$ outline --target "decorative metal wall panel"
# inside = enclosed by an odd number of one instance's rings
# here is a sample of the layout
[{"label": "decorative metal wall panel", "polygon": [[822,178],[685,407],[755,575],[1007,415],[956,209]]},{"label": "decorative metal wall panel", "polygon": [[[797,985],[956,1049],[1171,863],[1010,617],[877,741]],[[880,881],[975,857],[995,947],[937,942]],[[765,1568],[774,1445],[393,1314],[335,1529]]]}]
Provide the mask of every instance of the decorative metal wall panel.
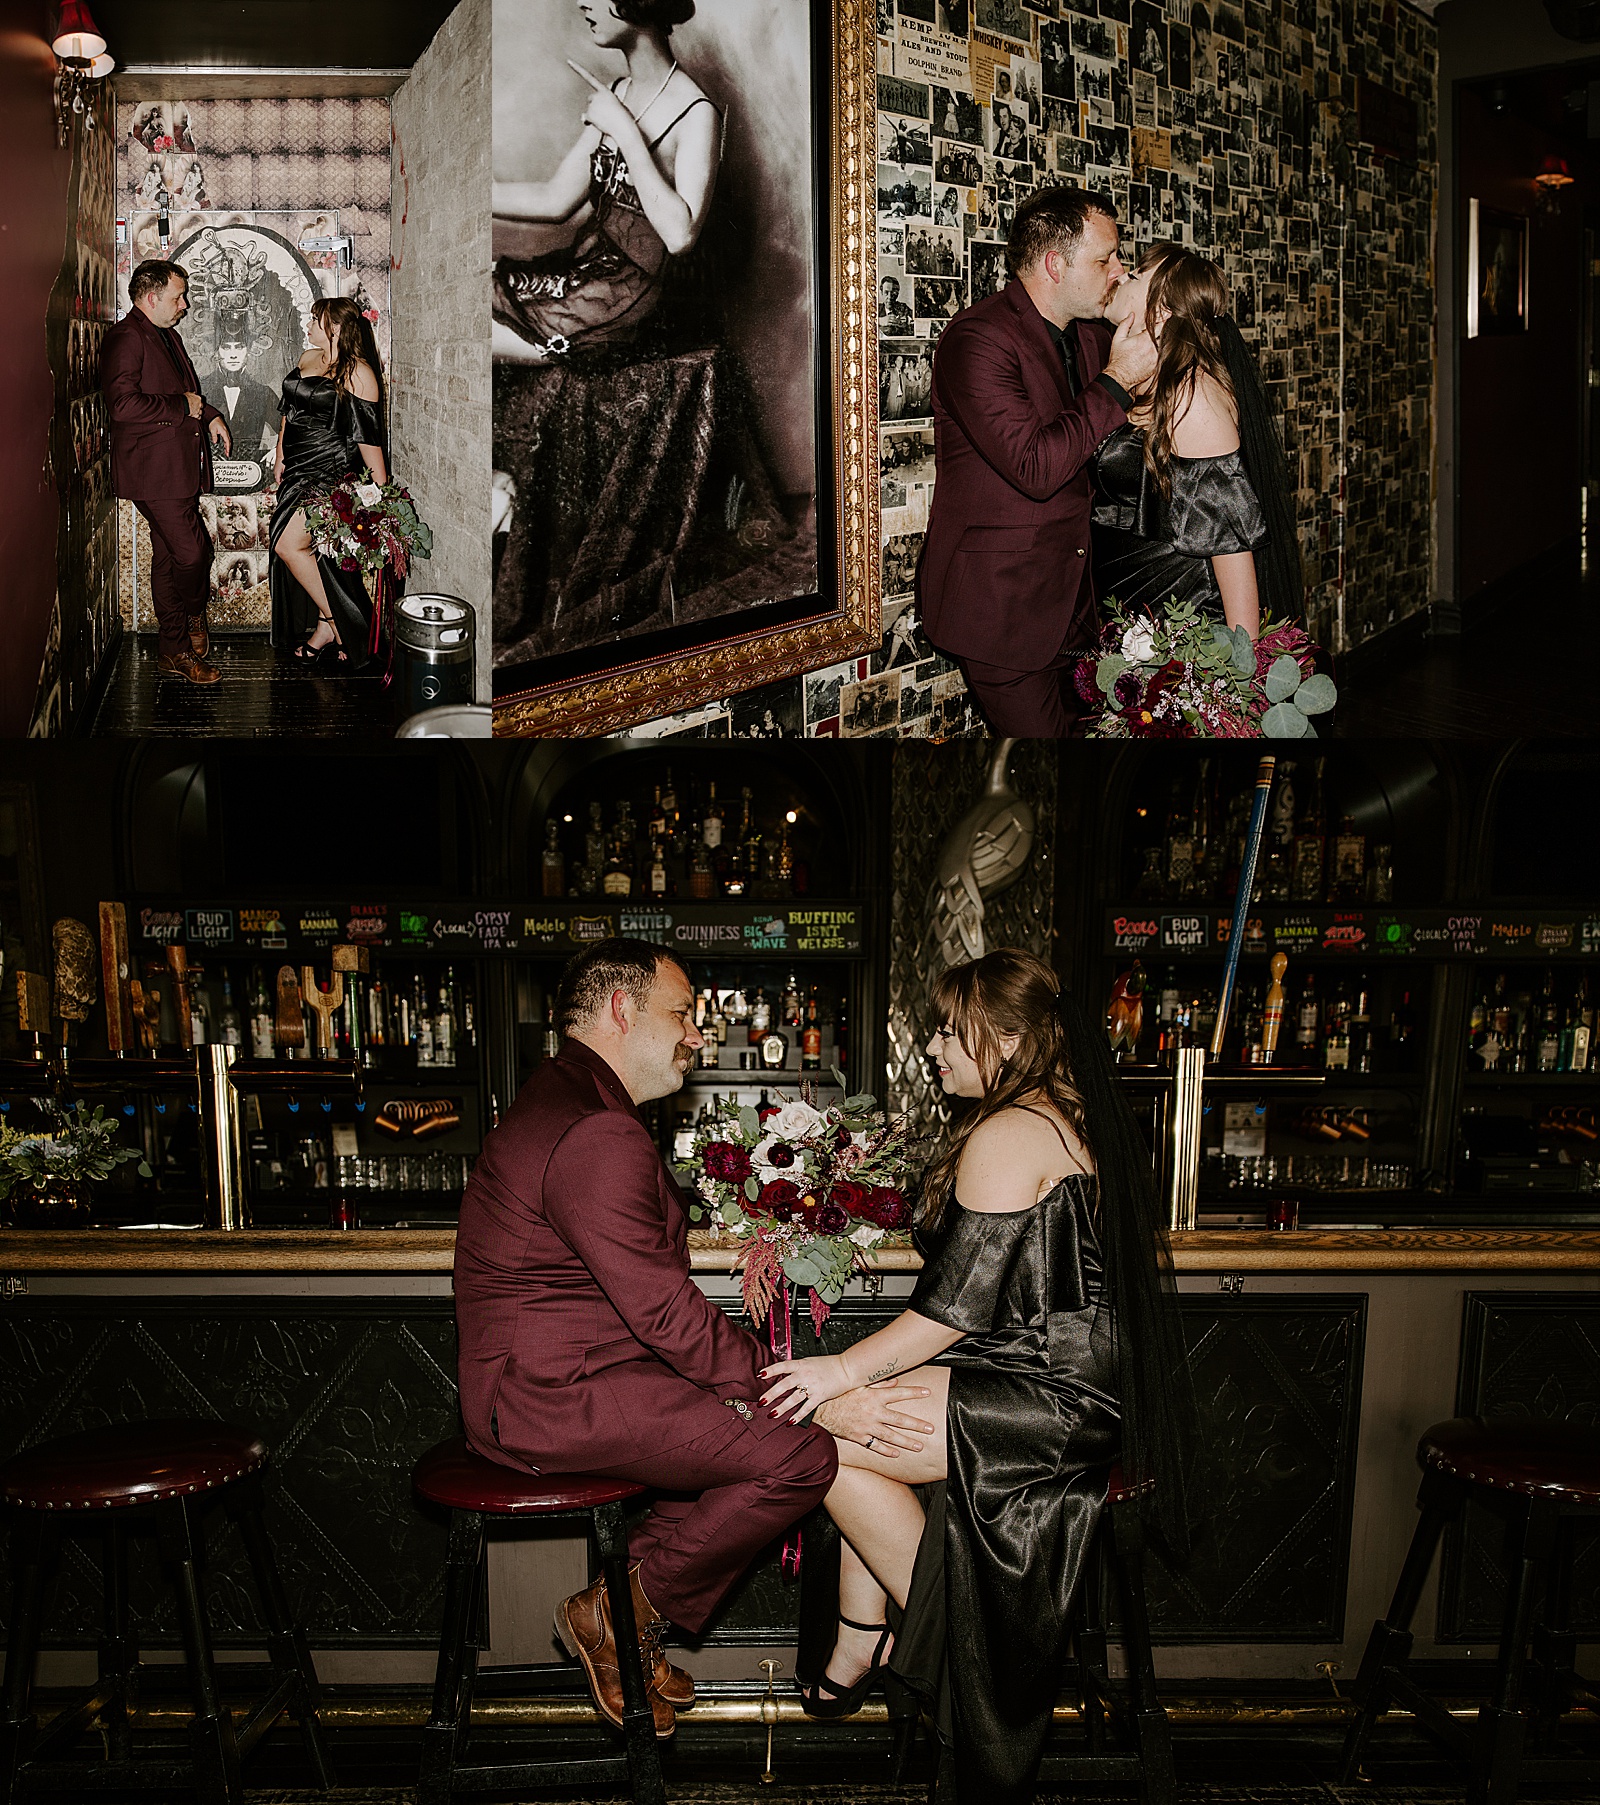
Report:
[{"label": "decorative metal wall panel", "polygon": [[[150,1418],[180,1416],[225,1419],[260,1433],[273,1452],[267,1476],[267,1519],[293,1606],[317,1645],[427,1646],[436,1641],[445,1545],[444,1522],[422,1512],[411,1496],[410,1469],[423,1450],[458,1431],[453,1310],[449,1300],[154,1300],[53,1298],[8,1301],[0,1312],[0,1448],[5,1455],[62,1434]],[[220,1512],[209,1517],[208,1599],[219,1645],[258,1644],[261,1630],[243,1546]],[[46,1645],[92,1645],[101,1630],[101,1592],[97,1542],[68,1540],[45,1628]],[[151,1545],[141,1539],[134,1552],[134,1606],[144,1644],[177,1645],[179,1638]]]},{"label": "decorative metal wall panel", "polygon": [[[887,1094],[890,1111],[909,1111],[921,1132],[931,1134],[949,1124],[949,1105],[929,1078],[923,1048],[931,1029],[931,989],[946,965],[929,930],[928,899],[942,845],[951,829],[981,797],[996,743],[972,741],[933,746],[910,742],[895,748],[892,813],[893,848]],[[1021,877],[1010,888],[985,899],[984,931],[987,948],[1017,946],[1050,960],[1054,893],[1057,756],[1053,741],[1022,740],[1013,747],[1009,768],[1012,787],[1034,810],[1036,826],[1031,858]]]},{"label": "decorative metal wall panel", "polygon": [[[1569,1422],[1595,1427],[1600,1421],[1600,1298],[1593,1293],[1468,1293],[1464,1318],[1462,1365],[1456,1406],[1458,1414]],[[1461,1525],[1446,1532],[1437,1633],[1441,1642],[1485,1642],[1498,1638],[1507,1579],[1502,1553],[1503,1519],[1469,1504]],[[1571,1627],[1587,1640],[1600,1633],[1600,1529],[1578,1523],[1569,1533],[1574,1537],[1568,1601]]]}]

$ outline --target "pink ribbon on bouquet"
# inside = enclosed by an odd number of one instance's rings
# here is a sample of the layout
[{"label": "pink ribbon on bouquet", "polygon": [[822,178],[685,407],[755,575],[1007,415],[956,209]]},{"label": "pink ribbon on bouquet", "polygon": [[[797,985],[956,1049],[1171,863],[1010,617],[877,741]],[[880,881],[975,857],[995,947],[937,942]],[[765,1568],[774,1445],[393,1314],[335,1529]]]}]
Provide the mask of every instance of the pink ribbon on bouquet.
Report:
[{"label": "pink ribbon on bouquet", "polygon": [[[796,1526],[786,1538],[780,1556],[780,1571],[793,1579],[799,1577],[802,1555],[802,1533]],[[787,1361],[793,1359],[792,1348],[791,1300],[787,1278],[780,1280],[779,1298],[781,1302],[784,1332],[781,1358]],[[775,1359],[780,1357],[777,1329],[777,1312],[769,1310],[767,1324],[770,1349]]]}]

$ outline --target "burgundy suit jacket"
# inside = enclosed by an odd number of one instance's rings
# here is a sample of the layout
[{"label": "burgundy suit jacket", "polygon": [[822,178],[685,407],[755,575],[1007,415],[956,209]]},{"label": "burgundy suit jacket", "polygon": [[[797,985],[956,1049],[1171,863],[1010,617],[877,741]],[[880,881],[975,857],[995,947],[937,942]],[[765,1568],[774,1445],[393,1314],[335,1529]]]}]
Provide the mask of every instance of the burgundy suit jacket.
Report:
[{"label": "burgundy suit jacket", "polygon": [[1091,490],[1089,460],[1096,445],[1127,416],[1110,391],[1093,380],[1105,365],[1110,338],[1098,322],[1076,322],[1080,394],[1072,398],[1062,360],[1045,322],[1019,281],[955,315],[938,340],[933,373],[936,479],[917,580],[922,622],[932,644],[947,654],[1023,671],[1044,669],[1063,648],[1088,644],[1093,636],[1093,588],[1089,573]]},{"label": "burgundy suit jacket", "polygon": [[209,421],[222,417],[218,409],[204,401],[199,419],[190,414],[185,392],[200,393],[200,383],[176,329],[158,329],[135,307],[104,336],[100,364],[100,383],[109,407],[113,482],[118,497],[134,500],[181,500],[212,490]]},{"label": "burgundy suit jacket", "polygon": [[730,1436],[746,1424],[762,1435],[781,1428],[754,1402],[765,1387],[757,1372],[770,1355],[700,1292],[690,1275],[685,1202],[620,1080],[603,1057],[579,1041],[566,1038],[557,1055],[539,1067],[484,1144],[462,1202],[454,1265],[461,1410],[469,1442],[485,1457],[536,1470],[578,1472],[616,1467],[633,1455],[666,1451],[705,1432],[705,1410],[687,1427],[684,1412],[712,1395],[751,1405],[753,1416],[727,1411]]}]

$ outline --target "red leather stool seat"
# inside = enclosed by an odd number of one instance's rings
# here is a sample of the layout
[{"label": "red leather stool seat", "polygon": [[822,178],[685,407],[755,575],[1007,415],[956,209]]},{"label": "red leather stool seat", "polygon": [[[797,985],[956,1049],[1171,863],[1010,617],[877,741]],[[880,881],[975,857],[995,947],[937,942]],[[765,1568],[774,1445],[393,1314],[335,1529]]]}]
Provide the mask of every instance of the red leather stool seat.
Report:
[{"label": "red leather stool seat", "polygon": [[1572,1424],[1508,1419],[1457,1418],[1434,1424],[1423,1435],[1416,1451],[1419,1464],[1473,1484],[1574,1504],[1600,1504],[1600,1430]]},{"label": "red leather stool seat", "polygon": [[52,1440],[18,1453],[0,1467],[0,1499],[24,1509],[69,1511],[140,1506],[195,1494],[229,1484],[263,1468],[269,1451],[261,1440],[246,1431],[220,1421],[176,1419],[112,1426]]},{"label": "red leather stool seat", "polygon": [[1120,1462],[1112,1464],[1109,1474],[1107,1498],[1108,1505],[1120,1504],[1154,1493],[1156,1482],[1152,1479],[1137,1479],[1126,1476]]},{"label": "red leather stool seat", "polygon": [[634,1481],[565,1474],[534,1474],[479,1457],[461,1436],[436,1446],[419,1459],[413,1473],[413,1485],[418,1494],[441,1507],[497,1516],[550,1515],[589,1510],[597,1506],[625,1501],[646,1492],[646,1487]]}]

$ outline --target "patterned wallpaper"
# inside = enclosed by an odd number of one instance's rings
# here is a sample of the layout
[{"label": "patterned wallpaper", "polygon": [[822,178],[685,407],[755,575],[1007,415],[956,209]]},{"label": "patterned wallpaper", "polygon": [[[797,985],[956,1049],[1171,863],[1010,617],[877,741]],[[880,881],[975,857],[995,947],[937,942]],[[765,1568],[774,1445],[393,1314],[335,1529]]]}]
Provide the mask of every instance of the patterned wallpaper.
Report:
[{"label": "patterned wallpaper", "polygon": [[[875,654],[660,726],[658,730],[737,736],[769,713],[782,731],[827,736],[945,736],[979,731],[954,668],[931,651],[917,627],[910,589],[932,490],[931,348],[949,315],[1004,281],[1003,240],[1017,201],[1039,185],[1065,180],[1112,193],[1128,250],[1173,237],[1221,261],[1241,328],[1255,347],[1285,434],[1307,567],[1309,630],[1330,650],[1348,650],[1429,602],[1437,30],[1429,17],[1395,0],[879,0],[879,238],[880,388],[885,642]],[[1363,79],[1416,105],[1417,160],[1378,156],[1358,133],[1358,82]]]},{"label": "patterned wallpaper", "polygon": [[[381,356],[388,361],[391,137],[388,100],[382,98],[139,101],[119,107],[118,301],[126,310],[128,274],[145,257],[172,256],[189,270],[191,310],[181,330],[208,399],[229,415],[235,456],[217,466],[215,496],[202,499],[202,513],[217,548],[210,615],[214,626],[256,628],[268,623],[268,528],[274,496],[270,444],[276,433],[278,387],[308,343],[304,330],[317,294],[356,296],[371,320]],[[121,609],[126,626],[134,625],[130,508],[123,504]],[[140,530],[139,616],[148,625],[148,533]],[[350,239],[349,266],[328,240]],[[159,227],[164,196],[168,229],[164,250]]]}]

